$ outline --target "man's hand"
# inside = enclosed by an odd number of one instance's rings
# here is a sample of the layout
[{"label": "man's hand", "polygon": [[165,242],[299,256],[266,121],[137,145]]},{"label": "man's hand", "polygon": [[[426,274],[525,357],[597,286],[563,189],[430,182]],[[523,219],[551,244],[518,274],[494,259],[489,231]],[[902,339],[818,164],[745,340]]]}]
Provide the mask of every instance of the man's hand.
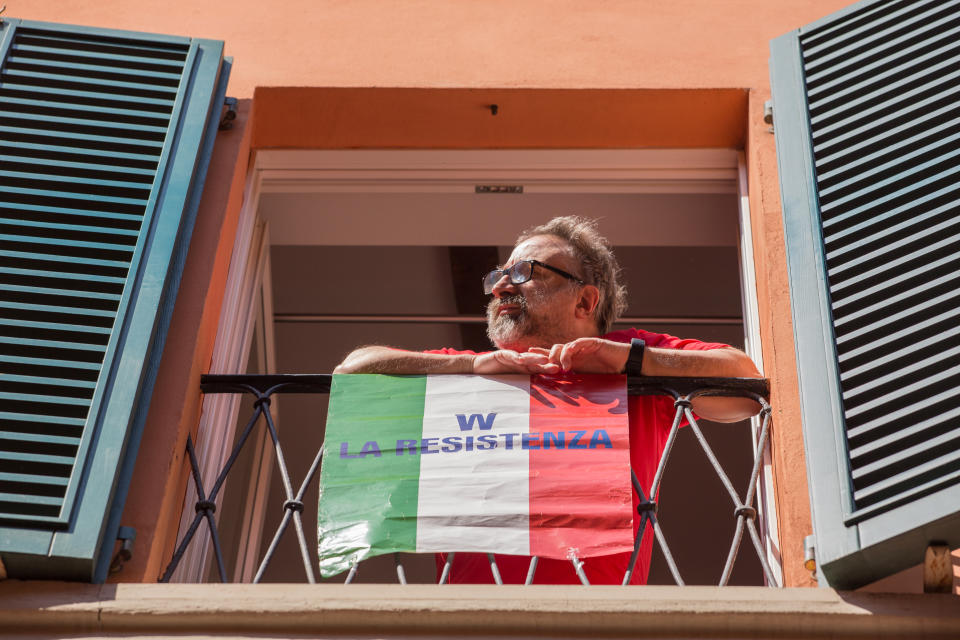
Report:
[{"label": "man's hand", "polygon": [[[644,353],[641,372],[647,376],[708,377],[760,377],[760,373],[746,354],[734,348],[726,348],[706,350],[684,350],[647,347]],[[622,373],[629,354],[630,344],[589,337],[577,339],[565,344],[558,344],[549,349],[533,348],[529,352],[545,356],[548,362],[559,366],[559,370],[583,373]],[[700,396],[693,400],[693,410],[705,419],[721,422],[735,422],[756,414],[761,407],[749,398]]]},{"label": "man's hand", "polygon": [[502,349],[493,352],[477,355],[473,362],[473,373],[485,375],[513,373],[530,374],[552,374],[560,372],[560,365],[550,362],[548,357],[541,353],[536,353],[532,350],[522,353],[511,350]]},{"label": "man's hand", "polygon": [[572,371],[580,373],[610,373],[617,374],[622,372],[626,363],[630,349],[630,344],[611,341],[597,337],[586,337],[577,339],[565,344],[556,344],[551,349],[531,348],[529,352],[545,356],[548,362],[557,366],[558,371]]}]

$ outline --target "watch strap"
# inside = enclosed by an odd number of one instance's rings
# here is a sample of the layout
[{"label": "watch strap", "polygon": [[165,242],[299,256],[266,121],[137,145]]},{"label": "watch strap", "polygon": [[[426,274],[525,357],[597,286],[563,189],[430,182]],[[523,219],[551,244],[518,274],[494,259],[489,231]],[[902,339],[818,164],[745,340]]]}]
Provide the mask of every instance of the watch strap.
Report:
[{"label": "watch strap", "polygon": [[625,365],[623,373],[629,376],[638,376],[642,375],[641,371],[645,347],[645,341],[634,337],[631,341],[630,351]]}]

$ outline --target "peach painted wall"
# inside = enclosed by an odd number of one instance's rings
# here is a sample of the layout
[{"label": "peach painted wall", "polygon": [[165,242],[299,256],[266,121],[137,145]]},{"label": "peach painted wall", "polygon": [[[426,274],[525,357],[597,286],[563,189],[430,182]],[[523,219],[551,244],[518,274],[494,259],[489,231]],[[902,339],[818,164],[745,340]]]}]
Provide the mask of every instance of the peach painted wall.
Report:
[{"label": "peach painted wall", "polygon": [[251,97],[256,86],[446,87],[565,87],[570,88],[767,87],[768,40],[848,5],[850,0],[593,0],[286,0],[272,4],[243,0],[224,2],[117,0],[33,0],[7,3],[7,16],[226,40],[226,52],[237,60],[229,92],[236,97]]},{"label": "peach painted wall", "polygon": [[[236,59],[227,95],[251,99],[256,94],[257,113],[285,113],[282,127],[274,117],[253,118],[253,148],[299,146],[309,141],[321,147],[378,146],[362,121],[339,129],[339,137],[318,129],[317,113],[299,100],[310,93],[277,87],[475,89],[493,93],[523,89],[584,90],[624,89],[633,92],[698,89],[694,96],[716,95],[740,103],[727,112],[742,114],[746,92],[746,119],[735,123],[732,135],[726,121],[705,127],[701,117],[720,102],[688,102],[677,112],[647,134],[635,130],[619,146],[743,146],[747,152],[766,374],[773,382],[775,466],[785,573],[789,585],[811,585],[808,573],[800,567],[800,543],[810,529],[806,484],[773,137],[762,120],[763,102],[769,98],[768,43],[773,38],[850,4],[849,0],[692,0],[670,3],[659,0],[349,0],[289,0],[273,5],[243,0],[223,2],[116,0],[32,0],[8,4],[7,15],[27,19],[203,37],[226,40],[226,53]],[[182,493],[183,470],[174,471],[186,431],[195,427],[199,409],[182,380],[191,384],[208,363],[234,221],[247,157],[240,143],[216,160],[207,184],[219,183],[217,195],[206,194],[202,216],[214,228],[195,237],[184,280],[201,282],[178,302],[172,333],[176,351],[165,355],[131,496],[143,500],[124,522],[141,530],[134,562],[118,579],[153,581],[172,542],[164,535],[143,532],[164,529]],[[157,474],[165,478],[162,488],[148,486]],[[472,146],[492,146],[498,134],[489,137]],[[398,117],[381,104],[380,115]],[[327,122],[336,122],[336,113],[326,111]],[[398,139],[392,146],[410,145]]]}]

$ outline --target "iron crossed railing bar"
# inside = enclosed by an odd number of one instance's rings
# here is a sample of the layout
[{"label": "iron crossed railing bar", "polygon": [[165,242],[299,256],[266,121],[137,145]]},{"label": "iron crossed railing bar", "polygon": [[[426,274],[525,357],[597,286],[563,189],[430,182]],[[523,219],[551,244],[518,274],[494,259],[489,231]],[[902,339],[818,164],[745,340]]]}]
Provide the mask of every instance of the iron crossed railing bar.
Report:
[{"label": "iron crossed railing bar", "polygon": [[[768,583],[775,586],[776,580],[766,560],[760,536],[755,524],[756,510],[753,506],[764,451],[768,440],[771,409],[767,401],[769,385],[766,379],[738,378],[720,378],[630,377],[627,391],[631,395],[665,395],[673,397],[676,410],[672,426],[649,491],[644,491],[635,473],[631,473],[633,486],[639,498],[638,512],[641,517],[632,555],[622,583],[628,585],[649,522],[672,576],[679,586],[684,583],[656,516],[656,499],[664,471],[681,425],[686,420],[732,501],[737,522],[734,536],[719,584],[726,585],[739,552],[744,530],[748,532]],[[201,390],[205,393],[248,393],[254,396],[254,410],[208,495],[204,489],[192,439],[188,437],[186,447],[198,498],[195,517],[185,533],[160,581],[168,583],[203,520],[207,521],[220,580],[227,581],[215,517],[216,499],[237,459],[259,419],[263,415],[273,445],[285,493],[284,514],[253,581],[260,582],[289,524],[293,522],[307,580],[313,584],[316,580],[302,524],[303,498],[320,465],[323,447],[318,452],[298,491],[294,491],[270,408],[271,396],[276,393],[329,394],[332,378],[331,374],[210,375],[201,376]],[[742,501],[703,434],[691,409],[692,400],[701,396],[736,396],[754,399],[760,405],[761,427],[747,491]],[[579,559],[570,558],[581,582],[589,584]],[[406,584],[405,573],[399,557],[395,556],[398,581]],[[502,583],[495,560],[490,553],[491,572],[496,583]],[[532,583],[537,558],[531,558],[526,584]],[[449,555],[439,582],[446,582],[453,553]],[[356,565],[350,569],[345,583],[352,582],[357,570]]]}]

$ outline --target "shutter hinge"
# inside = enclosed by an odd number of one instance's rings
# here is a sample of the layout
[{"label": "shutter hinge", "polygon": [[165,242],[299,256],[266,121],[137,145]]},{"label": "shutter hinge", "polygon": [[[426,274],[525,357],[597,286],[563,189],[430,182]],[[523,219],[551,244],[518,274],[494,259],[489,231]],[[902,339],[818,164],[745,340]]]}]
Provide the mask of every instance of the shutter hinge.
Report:
[{"label": "shutter hinge", "polygon": [[925,551],[923,575],[923,587],[924,593],[952,593],[954,585],[953,566],[950,547],[946,543],[939,541],[931,541]]},{"label": "shutter hinge", "polygon": [[[772,99],[764,102],[763,113],[763,122],[769,125],[774,125],[773,112],[773,103]],[[771,126],[769,130],[772,134],[773,130],[773,126]]]},{"label": "shutter hinge", "polygon": [[815,580],[817,579],[816,571],[817,569],[815,547],[815,535],[809,535],[804,538],[804,568],[811,572],[812,575]]},{"label": "shutter hinge", "polygon": [[220,130],[227,130],[233,128],[233,122],[237,116],[237,99],[232,97],[225,97],[223,108],[218,128]]},{"label": "shutter hinge", "polygon": [[134,541],[136,537],[136,530],[132,527],[121,526],[118,531],[117,540],[121,542],[121,546],[113,558],[108,572],[112,574],[119,572],[127,562],[132,558],[132,550]]}]

